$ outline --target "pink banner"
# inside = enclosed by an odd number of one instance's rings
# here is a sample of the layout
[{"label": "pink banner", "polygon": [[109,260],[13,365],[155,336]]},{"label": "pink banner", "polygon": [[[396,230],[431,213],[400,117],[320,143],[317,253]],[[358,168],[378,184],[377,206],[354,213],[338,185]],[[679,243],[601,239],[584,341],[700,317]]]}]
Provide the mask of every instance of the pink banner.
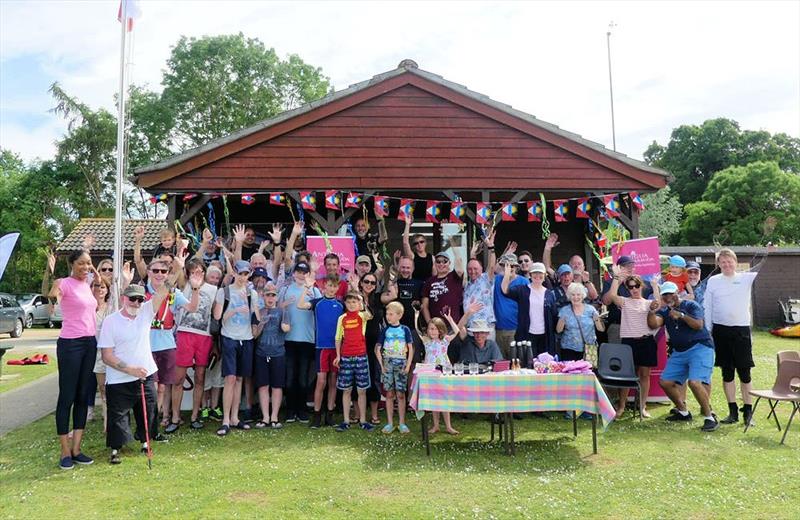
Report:
[{"label": "pink banner", "polygon": [[325,271],[324,266],[324,258],[327,253],[331,252],[335,253],[339,256],[341,269],[343,273],[348,273],[353,272],[355,263],[353,239],[349,236],[345,237],[328,237],[327,240],[332,245],[332,251],[327,251],[326,240],[324,237],[316,236],[307,236],[307,248],[319,265],[319,272],[324,276]]},{"label": "pink banner", "polygon": [[635,273],[641,276],[659,274],[661,270],[659,255],[660,255],[660,247],[657,237],[646,238],[630,240],[620,243],[615,243],[611,245],[612,256],[615,263],[620,256],[630,256],[634,261],[636,266]]}]

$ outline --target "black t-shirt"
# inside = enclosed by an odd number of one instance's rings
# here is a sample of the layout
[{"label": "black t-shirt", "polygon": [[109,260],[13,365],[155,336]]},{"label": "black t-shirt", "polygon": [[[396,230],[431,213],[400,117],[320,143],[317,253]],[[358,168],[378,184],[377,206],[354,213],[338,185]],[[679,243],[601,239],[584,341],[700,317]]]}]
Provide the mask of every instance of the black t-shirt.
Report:
[{"label": "black t-shirt", "polygon": [[254,243],[252,246],[242,245],[242,260],[249,261],[253,254],[258,252],[259,245]]},{"label": "black t-shirt", "polygon": [[423,285],[422,281],[414,278],[408,279],[397,278],[398,296],[397,300],[403,305],[404,312],[401,318],[400,323],[408,327],[412,330],[416,329],[414,320],[415,312],[412,303],[415,301],[419,302],[421,299],[421,290]]},{"label": "black t-shirt", "polygon": [[421,257],[414,252],[414,265],[413,278],[424,282],[430,278],[433,274],[433,255],[429,254],[425,257]]}]

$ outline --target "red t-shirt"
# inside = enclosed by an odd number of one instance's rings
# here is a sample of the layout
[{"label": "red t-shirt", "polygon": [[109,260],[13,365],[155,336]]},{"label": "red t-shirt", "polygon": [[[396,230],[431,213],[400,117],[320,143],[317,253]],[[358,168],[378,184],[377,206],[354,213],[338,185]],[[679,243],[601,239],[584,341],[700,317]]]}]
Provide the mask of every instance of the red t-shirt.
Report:
[{"label": "red t-shirt", "polygon": [[671,273],[667,273],[664,279],[666,281],[671,282],[676,284],[679,293],[685,291],[685,285],[689,282],[688,275],[685,271],[678,276],[672,275]]},{"label": "red t-shirt", "polygon": [[[343,280],[339,281],[339,287],[335,295],[335,298],[343,301],[348,291],[349,286],[347,282]],[[317,288],[324,294],[326,279],[322,277],[321,279],[317,279],[315,283]]]},{"label": "red t-shirt", "polygon": [[365,330],[367,321],[364,312],[349,312],[349,311],[339,317],[337,324],[336,339],[341,341],[341,356],[362,356],[366,355],[366,349]]}]

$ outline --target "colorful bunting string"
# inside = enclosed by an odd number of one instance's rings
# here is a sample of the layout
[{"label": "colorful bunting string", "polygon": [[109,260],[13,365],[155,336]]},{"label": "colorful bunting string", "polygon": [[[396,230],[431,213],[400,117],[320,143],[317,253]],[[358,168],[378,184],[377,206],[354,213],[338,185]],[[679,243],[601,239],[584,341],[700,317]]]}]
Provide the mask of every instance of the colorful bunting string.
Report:
[{"label": "colorful bunting string", "polygon": [[567,216],[568,212],[567,199],[559,199],[553,201],[554,211],[554,217],[556,222],[565,222],[568,220]]},{"label": "colorful bunting string", "polygon": [[242,194],[241,197],[241,203],[245,205],[250,205],[254,203],[255,202],[255,198],[254,194]]},{"label": "colorful bunting string", "polygon": [[339,210],[341,203],[341,198],[337,190],[330,190],[325,192],[325,205],[326,209]]},{"label": "colorful bunting string", "polygon": [[527,204],[527,222],[540,222],[542,219],[542,206],[541,202],[535,201],[528,201]]}]

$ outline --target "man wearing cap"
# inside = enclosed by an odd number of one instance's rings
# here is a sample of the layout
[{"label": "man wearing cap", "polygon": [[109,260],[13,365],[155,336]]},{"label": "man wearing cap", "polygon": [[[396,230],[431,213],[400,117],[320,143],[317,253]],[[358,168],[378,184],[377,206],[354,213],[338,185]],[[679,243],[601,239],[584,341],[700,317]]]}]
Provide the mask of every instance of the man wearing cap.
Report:
[{"label": "man wearing cap", "polygon": [[493,305],[495,320],[495,340],[506,358],[510,357],[510,345],[515,336],[518,324],[518,305],[516,299],[510,298],[503,293],[501,287],[506,266],[512,266],[509,287],[524,286],[528,283],[528,278],[517,273],[518,262],[516,254],[507,251],[499,258],[497,265],[502,271],[494,276]]},{"label": "man wearing cap", "polygon": [[[621,311],[619,307],[614,304],[610,290],[613,280],[604,280],[601,299],[608,311],[608,315],[607,320],[608,326],[607,330],[609,343],[620,343],[620,333]],[[620,266],[623,279],[628,277],[635,273],[635,262],[630,256],[624,255],[618,258],[616,265]],[[630,293],[625,284],[620,283],[617,292],[617,296],[630,297]],[[651,296],[652,290],[648,284],[642,285],[642,298],[646,299]]]},{"label": "man wearing cap", "polygon": [[467,320],[467,327],[471,326],[473,321],[481,319],[488,323],[491,330],[490,336],[494,336],[495,317],[492,303],[494,275],[493,275],[496,257],[494,249],[494,230],[484,238],[483,243],[488,251],[488,261],[485,273],[477,255],[481,242],[477,242],[471,252],[471,257],[467,264],[467,277],[464,291],[463,306],[464,310],[476,303],[480,303],[484,306]]},{"label": "man wearing cap", "polygon": [[478,363],[485,364],[491,361],[503,360],[503,356],[496,342],[488,338],[492,329],[485,320],[473,320],[472,326],[468,328],[463,325],[460,326],[459,335],[462,341],[459,359],[460,363]]},{"label": "man wearing cap", "polygon": [[570,265],[566,264],[561,264],[556,272],[556,279],[557,283],[553,286],[552,292],[557,312],[560,308],[570,304],[570,300],[567,294],[567,290],[569,286],[573,281],[573,271]]},{"label": "man wearing cap", "polygon": [[314,311],[309,304],[306,309],[297,305],[301,300],[306,303],[322,297],[321,292],[316,287],[314,277],[309,264],[305,262],[298,262],[293,268],[291,284],[280,290],[278,307],[286,309],[286,320],[291,326],[285,337],[286,361],[286,423],[298,421],[308,423],[309,419],[306,403],[310,387],[310,369],[315,360],[316,344]]},{"label": "man wearing cap", "polygon": [[451,266],[452,261],[449,251],[441,251],[435,255],[434,262],[435,274],[425,282],[422,291],[422,298],[421,309],[426,324],[434,317],[443,317],[448,309],[454,321],[458,322],[462,315],[463,285],[462,281],[463,267],[460,257],[455,260],[455,270]]},{"label": "man wearing cap", "polygon": [[358,279],[371,272],[373,266],[371,257],[367,255],[361,255],[356,258],[355,273]]},{"label": "man wearing cap", "polygon": [[665,282],[660,287],[662,307],[656,311],[650,311],[648,315],[648,325],[652,330],[665,326],[669,334],[672,351],[660,379],[660,385],[676,407],[666,419],[674,422],[691,421],[692,417],[685,402],[685,392],[681,389],[688,379],[688,385],[700,405],[704,421],[701,431],[710,432],[719,429],[719,423],[711,408],[709,391],[714,362],[714,345],[709,331],[705,328],[703,309],[695,301],[679,299],[677,285],[671,282]]},{"label": "man wearing cap", "polygon": [[106,367],[106,391],[108,422],[106,444],[111,448],[110,461],[114,465],[122,462],[118,451],[132,438],[128,415],[139,407],[140,413],[133,413],[137,424],[137,431],[143,442],[145,429],[141,393],[143,384],[147,411],[148,435],[151,440],[158,440],[157,397],[154,375],[158,371],[150,349],[150,327],[156,311],[167,298],[169,291],[167,284],[161,284],[149,301],[145,302],[145,289],[138,285],[129,285],[123,293],[120,310],[107,317],[103,322],[98,341],[98,347]]},{"label": "man wearing cap", "polygon": [[[595,301],[598,297],[597,289],[592,282],[590,273],[586,270],[584,261],[582,257],[578,255],[574,255],[570,257],[568,264],[573,272],[573,282],[583,284],[587,291],[587,297],[588,301]],[[551,233],[545,243],[543,254],[543,261],[550,276],[555,276],[555,271],[552,267],[552,251],[559,243],[557,233]]]},{"label": "man wearing cap", "polygon": [[[694,261],[688,261],[686,264],[686,271],[688,278],[688,284],[692,289],[694,301],[698,303],[702,308],[704,304],[705,291],[707,280],[701,280],[702,275],[700,264]],[[688,299],[692,299],[691,297],[687,297]]]},{"label": "man wearing cap", "polygon": [[224,379],[223,396],[223,418],[221,427],[217,431],[217,435],[226,436],[232,427],[243,430],[249,430],[250,426],[238,419],[243,377],[251,377],[253,358],[253,338],[251,324],[251,315],[255,314],[257,320],[261,320],[257,293],[248,286],[251,269],[249,262],[241,260],[234,263],[235,278],[232,284],[217,291],[213,310],[214,318],[221,321],[221,339],[222,375]]}]

